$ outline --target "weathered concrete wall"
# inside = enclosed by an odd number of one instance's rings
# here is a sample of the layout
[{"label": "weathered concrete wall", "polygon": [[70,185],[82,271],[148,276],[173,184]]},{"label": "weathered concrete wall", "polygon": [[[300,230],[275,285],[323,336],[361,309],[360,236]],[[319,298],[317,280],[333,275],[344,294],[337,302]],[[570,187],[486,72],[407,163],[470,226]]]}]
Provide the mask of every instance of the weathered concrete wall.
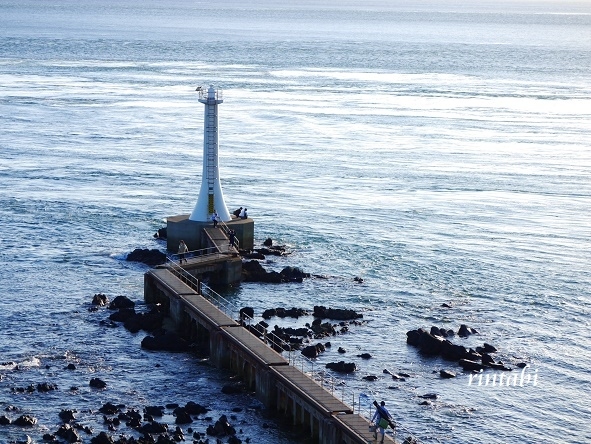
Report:
[{"label": "weathered concrete wall", "polygon": [[[202,249],[209,247],[207,239],[203,232],[203,228],[212,226],[212,222],[198,222],[189,220],[189,214],[173,216],[167,218],[167,250],[171,253],[176,254],[180,240],[184,240],[190,251]],[[225,224],[230,228],[233,229],[240,244],[240,248],[247,249],[252,249],[254,246],[254,219],[244,219],[234,218]]]}]

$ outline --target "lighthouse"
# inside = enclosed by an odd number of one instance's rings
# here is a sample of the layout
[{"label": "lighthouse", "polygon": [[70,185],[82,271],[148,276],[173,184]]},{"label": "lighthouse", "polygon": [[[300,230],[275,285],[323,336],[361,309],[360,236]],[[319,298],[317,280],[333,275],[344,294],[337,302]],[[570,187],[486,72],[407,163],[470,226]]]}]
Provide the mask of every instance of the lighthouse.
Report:
[{"label": "lighthouse", "polygon": [[231,220],[231,216],[225,203],[220,180],[219,167],[218,145],[219,141],[218,120],[218,105],[223,103],[222,92],[210,85],[207,89],[200,87],[196,89],[199,93],[199,101],[205,105],[204,115],[203,160],[202,180],[197,202],[188,220],[199,222],[209,221],[213,213],[217,212],[218,216],[221,221],[227,222]]}]

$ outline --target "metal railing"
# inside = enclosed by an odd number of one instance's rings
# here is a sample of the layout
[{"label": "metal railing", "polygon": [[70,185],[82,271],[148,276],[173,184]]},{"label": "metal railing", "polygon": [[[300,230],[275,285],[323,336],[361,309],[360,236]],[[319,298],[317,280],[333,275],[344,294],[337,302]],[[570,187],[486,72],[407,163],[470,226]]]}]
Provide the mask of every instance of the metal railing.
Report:
[{"label": "metal railing", "polygon": [[[228,227],[226,223],[222,221],[217,222],[220,226],[222,230],[228,238],[229,240],[231,237],[231,233],[232,229]],[[234,236],[233,241],[230,245],[231,247],[235,248],[236,252],[240,251],[239,250],[239,241],[236,236]]]},{"label": "metal railing", "polygon": [[[232,302],[225,298],[195,277],[173,260],[167,257],[167,265],[173,274],[232,319],[237,319],[239,323],[250,331],[254,330],[261,335],[263,342],[286,358],[289,364],[297,368],[330,393],[336,398],[352,409],[354,414],[357,408],[357,414],[366,417],[369,421],[373,416],[373,406],[367,403],[370,396],[362,392],[346,389],[344,380],[340,380],[332,376],[327,376],[324,368],[317,364],[311,359],[303,355],[289,343],[276,336],[273,332],[269,333],[263,328],[257,331],[254,319],[244,313]],[[402,444],[420,444],[420,440],[398,422],[394,421],[396,428],[392,430],[394,440],[398,431],[403,431],[406,436]]]}]

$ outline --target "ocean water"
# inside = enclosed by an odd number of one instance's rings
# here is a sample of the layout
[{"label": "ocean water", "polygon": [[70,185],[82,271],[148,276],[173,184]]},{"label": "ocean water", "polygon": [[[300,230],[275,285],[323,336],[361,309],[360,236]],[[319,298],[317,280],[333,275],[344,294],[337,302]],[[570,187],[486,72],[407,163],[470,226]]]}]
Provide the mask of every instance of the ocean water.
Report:
[{"label": "ocean water", "polygon": [[[365,323],[330,339],[332,346],[317,359],[318,368],[341,359],[358,364],[353,375],[333,375],[350,403],[362,394],[385,400],[397,423],[425,443],[591,443],[590,261],[591,257],[591,3],[554,1],[455,2],[349,1],[160,2],[154,1],[0,1],[0,245],[0,416],[35,415],[36,427],[0,426],[0,442],[42,441],[42,434],[56,432],[61,409],[76,409],[77,420],[97,433],[106,430],[97,409],[108,401],[133,408],[195,401],[211,408],[210,417],[232,413],[241,438],[264,444],[302,440],[268,417],[253,396],[220,397],[220,388],[230,377],[192,355],[146,352],[139,347],[144,335],[104,325],[108,310],[88,311],[93,294],[124,295],[142,304],[144,265],[124,261],[134,248],[165,248],[151,236],[171,215],[191,213],[201,181],[203,107],[197,100],[196,86],[211,84],[224,91],[224,102],[220,107],[220,158],[222,185],[229,209],[246,206],[255,222],[256,243],[269,238],[290,248],[290,256],[266,260],[268,270],[296,265],[315,276],[300,284],[268,285],[249,283],[219,291],[239,306],[251,305],[259,316],[265,308],[327,306],[362,311]],[[511,366],[523,361],[536,382],[520,386],[476,385],[456,364],[423,356],[405,343],[407,330],[437,326],[457,330],[464,323],[481,333],[455,342],[472,348],[487,342],[499,348],[498,357]],[[14,389],[44,382],[56,384],[59,390],[18,394]],[[97,391],[87,385],[94,376],[107,381],[107,390]],[[271,320],[271,324],[302,326],[307,319]],[[383,370],[410,374],[406,381],[393,381]],[[444,368],[458,372],[456,379],[442,380],[438,374]],[[202,419],[191,426],[202,433],[209,422]],[[429,405],[421,405],[427,393],[438,394]],[[113,436],[136,434],[122,426]],[[367,361],[356,356],[365,351],[373,356]],[[361,412],[369,415],[369,406],[362,400]],[[169,411],[162,421],[175,422]],[[77,370],[63,370],[71,362]]]}]

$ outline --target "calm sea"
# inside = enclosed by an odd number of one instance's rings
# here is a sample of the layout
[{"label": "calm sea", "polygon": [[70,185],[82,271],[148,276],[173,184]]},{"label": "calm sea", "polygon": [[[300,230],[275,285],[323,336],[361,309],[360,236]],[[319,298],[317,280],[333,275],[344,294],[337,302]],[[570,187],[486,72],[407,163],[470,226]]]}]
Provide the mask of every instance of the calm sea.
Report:
[{"label": "calm sea", "polygon": [[[75,409],[77,420],[97,433],[106,429],[97,410],[108,401],[135,408],[193,401],[206,405],[214,418],[231,413],[241,439],[263,444],[299,442],[265,414],[253,396],[221,397],[220,388],[229,378],[191,355],[145,352],[139,345],[145,335],[103,325],[109,311],[88,312],[93,294],[124,295],[142,304],[144,265],[124,261],[134,248],[165,248],[151,236],[171,215],[191,213],[201,181],[203,107],[194,88],[212,84],[223,91],[224,102],[220,107],[220,157],[222,184],[229,209],[246,206],[254,220],[257,245],[267,238],[288,246],[293,254],[266,262],[268,270],[295,265],[316,276],[301,284],[269,285],[249,283],[223,293],[238,306],[252,305],[259,316],[265,308],[324,306],[362,311],[366,323],[331,339],[332,345],[318,360],[318,369],[332,361],[354,361],[360,370],[349,376],[333,375],[356,401],[362,392],[373,399],[384,399],[399,424],[426,443],[582,443],[591,441],[590,263],[591,255],[591,3],[557,1],[497,2],[309,1],[197,2],[183,1],[0,0],[0,270],[0,413],[12,419],[27,413],[40,420],[35,427],[0,426],[0,442],[42,441],[42,434],[57,431],[61,409]],[[500,349],[497,358],[512,366],[523,361],[537,382],[514,387],[471,384],[456,364],[422,356],[405,342],[407,330],[437,326],[457,330],[462,323],[477,329],[481,335],[453,341],[471,347],[489,343]],[[48,393],[15,393],[12,389],[44,382],[56,384],[59,389]],[[94,376],[107,381],[107,390],[97,392],[87,385]],[[406,381],[393,381],[383,369],[410,374]],[[455,379],[439,379],[442,368],[459,372]],[[282,320],[295,328],[313,319]],[[193,429],[204,432],[207,421],[193,423]],[[427,406],[421,395],[438,394]],[[368,361],[356,357],[365,351],[374,356]],[[112,435],[133,433],[124,427]],[[71,362],[77,370],[63,370]]]}]

